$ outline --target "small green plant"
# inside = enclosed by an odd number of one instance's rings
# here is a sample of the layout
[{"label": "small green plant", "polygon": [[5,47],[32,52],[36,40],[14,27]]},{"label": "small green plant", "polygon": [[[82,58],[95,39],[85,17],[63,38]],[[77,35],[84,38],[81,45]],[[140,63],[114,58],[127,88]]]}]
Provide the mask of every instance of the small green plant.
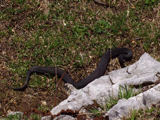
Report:
[{"label": "small green plant", "polygon": [[107,31],[110,27],[110,25],[108,21],[106,20],[101,20],[97,21],[97,23],[95,25],[93,30],[95,34],[98,34],[107,33]]},{"label": "small green plant", "polygon": [[116,98],[111,98],[110,96],[109,100],[106,100],[106,107],[105,105],[106,108],[104,109],[108,110],[112,108],[116,103],[117,105],[118,99]]},{"label": "small green plant", "polygon": [[[132,49],[135,55],[132,63],[139,59],[140,55],[136,53],[148,52],[157,55],[159,54],[160,35],[159,20],[157,16],[160,15],[159,8],[160,0],[127,0],[123,1],[117,0],[113,1],[109,0],[96,0],[111,5],[107,7],[95,4],[92,0],[83,1],[81,0],[64,0],[66,1],[58,0],[48,1],[50,5],[46,8],[50,11],[46,14],[45,13],[44,1],[38,0],[39,1],[31,0],[1,0],[0,11],[0,53],[2,53],[0,57],[1,62],[0,71],[1,69],[0,76],[5,77],[0,82],[1,87],[0,91],[5,90],[5,93],[1,95],[4,99],[10,101],[13,97],[12,91],[10,89],[6,89],[5,86],[12,85],[17,87],[22,85],[24,83],[27,71],[33,66],[56,66],[62,68],[68,67],[68,70],[73,79],[79,79],[84,78],[94,70],[99,60],[106,51],[113,46],[118,47],[126,47]],[[56,77],[41,76],[32,74],[31,81],[29,84],[29,90],[31,89],[36,90],[37,93],[47,91],[50,95],[55,93],[53,91],[56,85],[55,80]],[[99,107],[101,108],[100,112],[92,110],[98,115],[104,111],[109,109],[117,103],[118,99],[113,99],[111,98],[107,100],[106,108]],[[133,94],[133,91],[124,92],[129,88],[122,87],[118,97],[119,99],[123,97],[129,98],[129,94]],[[15,90],[14,95],[16,96],[15,100],[17,104],[14,109],[18,109],[18,104],[21,104],[21,101],[17,100],[20,96],[24,101],[26,97],[25,90],[23,95],[19,96]],[[1,102],[3,108],[0,111],[4,116],[6,112],[2,110],[7,110],[11,104],[4,104]],[[3,73],[2,66],[4,65],[8,67],[8,71]],[[62,94],[60,98],[59,102],[65,99]],[[54,102],[51,98],[47,98],[50,103]],[[34,93],[26,93],[34,97]],[[36,103],[41,106],[41,103]],[[135,112],[135,118],[137,117]]]},{"label": "small green plant", "polygon": [[159,105],[153,105],[150,109],[148,108],[144,110],[144,109],[137,110],[133,110],[131,113],[130,117],[123,119],[125,120],[129,120],[144,119],[150,119],[151,118],[155,120],[159,120],[160,116],[160,114],[159,110],[160,110],[158,106]]},{"label": "small green plant", "polygon": [[151,44],[151,40],[147,40],[146,43],[145,41],[143,45],[145,50],[148,51]]},{"label": "small green plant", "polygon": [[81,37],[83,38],[85,35],[90,35],[88,31],[88,28],[85,26],[79,26],[77,25],[72,27],[73,36],[74,38]]},{"label": "small green plant", "polygon": [[[137,92],[135,93],[133,89],[134,88],[129,88],[126,84],[124,87],[120,86],[119,85],[119,90],[118,97],[116,98],[112,98],[110,97],[107,101],[106,99],[106,103],[105,107],[103,107],[99,105],[101,107],[98,107],[102,110],[100,112],[99,109],[97,107],[93,106],[90,107],[89,111],[95,115],[96,116],[98,116],[102,114],[103,113],[104,113],[110,109],[116,104],[117,104],[118,100],[123,98],[127,99],[136,95],[141,92]],[[134,119],[134,114],[133,114],[132,118],[133,117],[132,119]]]},{"label": "small green plant", "polygon": [[155,0],[145,0],[145,4],[147,5],[151,4],[155,4]]},{"label": "small green plant", "polygon": [[41,116],[37,114],[31,114],[30,117],[31,119],[36,120],[40,120],[41,118]]},{"label": "small green plant", "polygon": [[136,110],[134,110],[132,115],[131,120],[135,120],[135,116]]},{"label": "small green plant", "polygon": [[121,86],[119,87],[119,91],[118,98],[120,99],[124,98],[127,99],[136,95],[138,94],[134,92],[133,89],[134,88],[131,88],[126,85],[123,86],[125,87]]},{"label": "small green plant", "polygon": [[0,31],[0,36],[3,37],[6,35],[6,32],[2,31],[1,33]]},{"label": "small green plant", "polygon": [[22,115],[19,113],[17,113],[13,115],[9,115],[6,119],[7,120],[21,120]]},{"label": "small green plant", "polygon": [[96,107],[92,106],[87,110],[89,111],[95,116],[100,116],[103,112],[97,109]]}]

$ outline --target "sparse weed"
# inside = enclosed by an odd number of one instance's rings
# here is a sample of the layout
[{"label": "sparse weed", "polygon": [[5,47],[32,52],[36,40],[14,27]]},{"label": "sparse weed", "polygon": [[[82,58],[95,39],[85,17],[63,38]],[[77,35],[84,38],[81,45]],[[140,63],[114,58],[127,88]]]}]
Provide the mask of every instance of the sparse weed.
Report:
[{"label": "sparse weed", "polygon": [[[126,98],[124,99],[129,99],[131,97],[135,96],[140,93],[140,91],[136,92],[134,92],[133,88],[127,87],[127,85],[123,86],[125,87],[120,86],[119,88],[118,97],[114,98],[110,97],[107,101],[106,99],[106,106],[102,107],[101,105],[100,109],[101,107],[101,111],[100,112],[99,107],[97,107],[91,106],[90,109],[87,109],[96,116],[98,116],[104,113],[105,113],[115,105],[116,105],[119,100],[119,99]],[[133,114],[132,119],[134,116]]]},{"label": "sparse weed", "polygon": [[[114,1],[105,0],[106,3],[110,4],[110,7],[107,7],[95,4],[92,0],[82,1],[84,0],[72,0],[58,1],[60,0],[49,1],[48,9],[49,9],[47,14],[43,11],[47,8],[42,6],[45,4],[41,1],[28,0],[12,0],[8,1],[1,1],[0,10],[0,52],[2,52],[0,59],[1,61],[0,65],[5,65],[11,73],[8,75],[7,80],[10,85],[20,86],[24,82],[27,71],[31,66],[57,66],[61,68],[64,66],[70,73],[73,79],[80,80],[92,72],[84,72],[85,69],[92,71],[96,66],[95,64],[107,50],[107,49],[117,47],[128,47],[135,51],[134,62],[140,58],[140,54],[135,54],[140,52],[140,51],[152,53],[154,49],[158,55],[159,51],[160,32],[158,15],[159,15],[159,0],[155,0],[121,1],[118,0]],[[55,89],[55,81],[51,79],[53,77],[33,75],[29,84],[30,88],[35,90],[39,88],[47,88],[48,91],[52,91],[51,85]],[[134,92],[124,88],[125,94],[121,92],[119,94],[119,98],[125,97],[127,100]],[[118,101],[110,99],[106,105],[107,109],[111,108]],[[10,99],[13,95],[8,97],[2,99]],[[2,91],[5,89],[2,84]],[[7,105],[4,110],[9,108]],[[0,109],[0,112],[4,111]],[[94,111],[97,115],[97,114],[95,109]],[[36,120],[39,117],[35,117]]]}]

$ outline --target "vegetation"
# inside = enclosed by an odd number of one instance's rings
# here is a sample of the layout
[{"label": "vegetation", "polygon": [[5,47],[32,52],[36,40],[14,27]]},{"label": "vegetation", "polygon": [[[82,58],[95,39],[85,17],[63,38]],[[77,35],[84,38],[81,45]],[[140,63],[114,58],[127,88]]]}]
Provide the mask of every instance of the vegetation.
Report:
[{"label": "vegetation", "polygon": [[119,88],[118,97],[114,98],[110,97],[107,101],[106,99],[106,105],[104,106],[99,105],[95,104],[92,105],[86,108],[89,112],[90,112],[95,116],[99,116],[104,114],[109,110],[115,105],[116,105],[119,100],[124,98],[125,99],[129,99],[129,98],[137,95],[143,91],[138,90],[140,91],[135,92],[133,88],[126,87],[128,86],[126,84],[124,87],[120,86]]},{"label": "vegetation", "polygon": [[[155,59],[160,60],[159,53],[160,55],[160,28],[159,24],[160,18],[160,5],[159,0],[138,0],[134,1],[126,0],[116,0],[112,1],[106,0],[98,0],[101,2],[109,4],[109,7],[97,4],[92,0],[55,0],[51,1],[45,0],[37,1],[39,0],[3,0],[0,5],[0,87],[0,116],[3,117],[10,111],[20,111],[24,112],[24,115],[31,116],[31,109],[33,108],[47,113],[56,105],[67,97],[66,93],[63,89],[63,81],[56,88],[59,78],[48,75],[48,76],[43,75],[41,76],[33,74],[29,86],[26,90],[21,92],[8,89],[8,86],[22,86],[25,80],[27,70],[32,66],[55,66],[65,70],[69,73],[74,80],[81,80],[91,73],[96,67],[96,65],[101,57],[108,49],[118,47],[126,47],[131,49],[134,53],[133,60],[125,65],[131,64],[138,60],[141,55],[145,52],[147,52],[152,55]],[[119,61],[111,61],[109,67],[109,71],[120,68],[118,62]]]}]

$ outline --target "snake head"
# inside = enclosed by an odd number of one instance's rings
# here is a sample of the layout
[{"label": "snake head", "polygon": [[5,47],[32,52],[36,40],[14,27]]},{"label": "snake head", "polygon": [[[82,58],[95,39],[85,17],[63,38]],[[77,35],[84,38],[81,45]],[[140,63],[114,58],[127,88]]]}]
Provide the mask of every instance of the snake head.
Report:
[{"label": "snake head", "polygon": [[132,58],[132,54],[120,54],[118,57],[120,64],[122,68],[126,66],[123,64],[127,61],[130,61]]}]

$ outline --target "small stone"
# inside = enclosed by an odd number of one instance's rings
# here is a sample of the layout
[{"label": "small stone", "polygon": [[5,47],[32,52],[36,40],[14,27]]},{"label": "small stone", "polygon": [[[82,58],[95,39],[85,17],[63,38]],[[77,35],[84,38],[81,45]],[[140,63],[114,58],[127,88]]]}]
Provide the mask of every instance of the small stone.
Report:
[{"label": "small stone", "polygon": [[17,114],[21,115],[21,119],[23,116],[23,112],[18,111],[14,112],[12,111],[8,111],[9,113],[8,112],[7,116],[13,115],[17,115],[15,114],[19,115]]},{"label": "small stone", "polygon": [[5,55],[6,53],[6,51],[2,51],[2,54]]},{"label": "small stone", "polygon": [[45,116],[40,119],[42,120],[51,120],[51,116]]}]

